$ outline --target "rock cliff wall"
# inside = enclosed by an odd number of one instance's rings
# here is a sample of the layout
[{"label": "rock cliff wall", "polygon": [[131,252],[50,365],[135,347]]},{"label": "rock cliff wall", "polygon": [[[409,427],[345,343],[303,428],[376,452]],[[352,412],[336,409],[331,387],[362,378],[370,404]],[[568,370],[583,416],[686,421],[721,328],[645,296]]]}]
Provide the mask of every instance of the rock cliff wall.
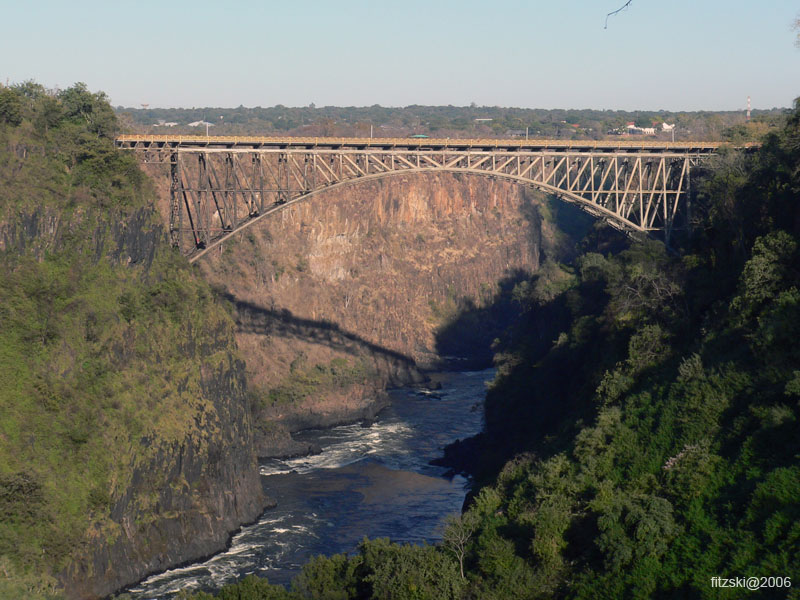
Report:
[{"label": "rock cliff wall", "polygon": [[[267,505],[254,452],[254,434],[244,364],[237,349],[230,307],[167,246],[165,232],[152,206],[104,207],[56,188],[51,196],[33,197],[15,189],[15,181],[0,170],[0,182],[11,201],[0,203],[0,366],[0,511],[5,516],[0,538],[0,559],[5,573],[0,584],[0,597],[16,597],[15,580],[35,598],[34,590],[63,589],[69,599],[101,598],[152,573],[220,551],[236,528],[255,519]],[[31,163],[21,163],[16,181],[24,180]]]},{"label": "rock cliff wall", "polygon": [[[254,521],[272,501],[264,495],[255,459],[252,420],[247,396],[244,364],[237,355],[231,322],[228,318],[209,330],[202,326],[184,331],[179,357],[172,355],[168,377],[185,377],[178,385],[186,388],[177,398],[161,397],[156,388],[147,402],[148,409],[164,413],[158,423],[144,431],[141,437],[131,440],[133,447],[119,459],[129,461],[122,470],[124,481],[115,482],[107,516],[93,523],[60,578],[70,598],[79,599],[103,597],[146,576],[220,551],[240,525]],[[119,357],[121,363],[127,363],[135,349],[127,345]]]},{"label": "rock cliff wall", "polygon": [[[439,332],[469,301],[478,306],[493,299],[498,281],[520,271],[534,272],[546,257],[559,258],[569,251],[568,244],[548,217],[546,202],[536,193],[512,183],[479,177],[448,174],[404,174],[352,185],[314,196],[254,225],[197,262],[204,275],[213,285],[227,290],[236,308],[237,342],[247,360],[248,379],[258,398],[260,421],[280,422],[292,430],[329,424],[350,418],[368,417],[380,407],[380,391],[383,387],[421,380],[419,370],[441,365]],[[365,372],[363,378],[325,389],[326,374],[336,359]],[[163,172],[157,179],[165,198],[167,181]],[[267,428],[266,439],[276,439],[273,428]],[[271,454],[266,441],[259,452]],[[469,354],[470,349],[461,347],[459,354]]]}]

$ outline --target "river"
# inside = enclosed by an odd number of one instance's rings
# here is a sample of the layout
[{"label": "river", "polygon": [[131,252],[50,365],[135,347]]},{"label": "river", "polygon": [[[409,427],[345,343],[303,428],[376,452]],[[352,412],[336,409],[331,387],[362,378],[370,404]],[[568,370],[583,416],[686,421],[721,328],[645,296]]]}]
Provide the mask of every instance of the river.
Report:
[{"label": "river", "polygon": [[277,507],[266,511],[255,524],[242,529],[232,540],[229,549],[205,561],[152,576],[127,591],[134,600],[168,600],[182,589],[213,591],[248,574],[258,574],[273,583],[288,584],[310,556],[354,551],[362,538],[388,537],[397,542],[438,542],[443,521],[449,515],[460,511],[465,495],[467,482],[462,476],[445,477],[445,469],[428,463],[441,455],[443,447],[457,439],[471,436],[481,431],[485,383],[494,377],[491,370],[437,374],[443,388],[430,394],[411,389],[391,390],[392,405],[380,413],[376,422],[366,428],[358,424],[300,432],[295,438],[318,444],[324,449],[320,455],[284,460],[266,460],[261,463],[262,482],[267,493],[277,501]]}]

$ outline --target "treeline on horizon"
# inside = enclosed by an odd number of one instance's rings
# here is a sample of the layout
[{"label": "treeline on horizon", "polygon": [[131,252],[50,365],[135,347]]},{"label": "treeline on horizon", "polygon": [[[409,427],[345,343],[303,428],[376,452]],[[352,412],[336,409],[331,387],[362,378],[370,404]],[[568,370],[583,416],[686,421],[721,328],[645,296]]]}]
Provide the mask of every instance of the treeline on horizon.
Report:
[{"label": "treeline on horizon", "polygon": [[210,122],[209,133],[216,135],[266,135],[272,133],[285,135],[330,136],[397,137],[419,134],[441,137],[524,137],[526,133],[531,137],[575,139],[603,139],[624,130],[628,122],[640,127],[655,127],[657,138],[671,139],[673,133],[662,129],[661,124],[675,125],[675,140],[683,139],[740,142],[757,140],[777,126],[789,109],[753,110],[749,122],[744,111],[646,111],[537,109],[473,106],[430,106],[384,107],[376,105],[368,107],[289,107],[278,105],[273,107],[201,108],[136,108],[116,107],[125,130],[132,132],[167,133],[205,133],[205,125],[189,127],[189,123]]},{"label": "treeline on horizon", "polygon": [[[677,240],[680,252],[672,254],[657,240],[624,241],[600,224],[583,242],[579,258],[570,265],[549,264],[508,292],[523,316],[495,343],[497,374],[487,394],[485,432],[451,452],[477,477],[469,509],[449,520],[440,545],[397,545],[386,539],[365,540],[353,553],[311,559],[287,589],[251,575],[215,594],[182,592],[179,598],[196,600],[407,599],[454,600],[684,598],[800,598],[800,344],[800,101],[781,127],[764,138],[757,153],[721,152],[694,182],[698,190],[692,235]],[[711,578],[773,578],[772,586],[754,590],[714,588]],[[467,324],[481,315],[462,314],[456,318]]]}]

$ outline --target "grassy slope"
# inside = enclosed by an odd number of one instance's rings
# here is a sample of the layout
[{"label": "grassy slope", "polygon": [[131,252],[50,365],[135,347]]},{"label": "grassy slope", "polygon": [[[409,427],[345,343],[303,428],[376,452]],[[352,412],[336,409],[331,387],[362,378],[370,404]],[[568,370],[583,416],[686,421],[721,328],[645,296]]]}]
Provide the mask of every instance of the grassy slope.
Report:
[{"label": "grassy slope", "polygon": [[[202,390],[202,377],[235,360],[232,323],[228,313],[203,282],[163,243],[164,236],[151,207],[151,192],[133,157],[114,151],[112,138],[114,119],[104,99],[78,86],[53,97],[34,85],[21,90],[0,89],[0,220],[8,245],[0,256],[0,450],[0,597],[35,597],[57,589],[55,576],[90,545],[110,541],[123,533],[120,524],[110,519],[111,506],[126,490],[135,466],[146,464],[160,445],[181,442],[191,431],[200,439],[218,434],[213,405]],[[146,518],[152,498],[136,498],[141,518]],[[11,95],[16,94],[19,118],[8,118]],[[200,359],[193,355],[203,345],[218,347]],[[138,259],[140,264],[125,265],[128,254]]]}]

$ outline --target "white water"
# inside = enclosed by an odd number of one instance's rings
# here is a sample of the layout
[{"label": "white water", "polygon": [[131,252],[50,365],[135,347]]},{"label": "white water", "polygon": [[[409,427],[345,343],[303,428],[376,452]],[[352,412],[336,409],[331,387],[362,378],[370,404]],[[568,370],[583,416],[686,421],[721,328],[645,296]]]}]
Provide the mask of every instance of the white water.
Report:
[{"label": "white water", "polygon": [[443,375],[443,389],[432,396],[409,390],[397,390],[392,393],[393,404],[369,428],[356,424],[298,433],[297,439],[318,444],[324,449],[320,455],[283,460],[275,459],[263,461],[260,468],[265,491],[279,503],[276,508],[267,510],[256,523],[235,534],[229,549],[203,562],[157,574],[126,591],[136,600],[169,600],[182,589],[213,591],[252,572],[275,583],[287,584],[312,555],[355,551],[362,537],[389,537],[397,542],[437,542],[444,517],[460,510],[468,483],[463,477],[443,478],[445,469],[427,464],[441,455],[444,445],[478,433],[482,426],[482,403],[486,382],[494,376],[491,370]]}]

